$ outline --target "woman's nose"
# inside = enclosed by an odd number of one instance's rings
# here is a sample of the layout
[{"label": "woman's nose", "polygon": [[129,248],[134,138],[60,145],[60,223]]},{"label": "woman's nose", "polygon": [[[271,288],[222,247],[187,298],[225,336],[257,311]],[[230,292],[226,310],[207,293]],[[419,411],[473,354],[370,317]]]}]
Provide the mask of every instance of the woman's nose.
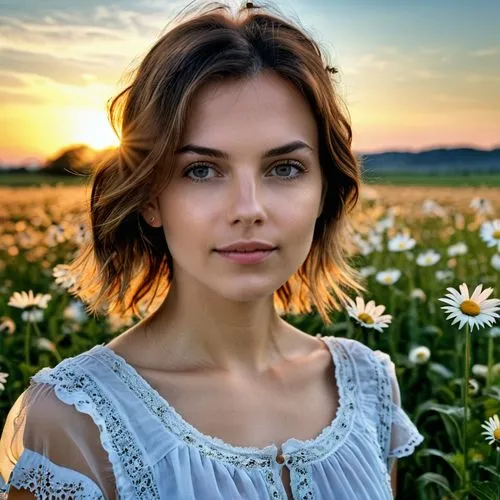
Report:
[{"label": "woman's nose", "polygon": [[229,200],[229,216],[232,222],[239,221],[247,223],[254,223],[256,220],[263,221],[266,217],[264,194],[262,187],[259,183],[259,179],[249,173],[249,174],[235,178],[231,186]]}]

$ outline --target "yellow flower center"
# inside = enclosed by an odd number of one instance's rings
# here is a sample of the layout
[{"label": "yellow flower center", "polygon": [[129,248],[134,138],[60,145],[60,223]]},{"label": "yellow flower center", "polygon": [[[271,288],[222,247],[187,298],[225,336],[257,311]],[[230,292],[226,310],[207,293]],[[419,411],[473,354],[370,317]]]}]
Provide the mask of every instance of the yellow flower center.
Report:
[{"label": "yellow flower center", "polygon": [[383,278],[384,283],[391,284],[392,282],[392,277],[389,275],[388,275]]},{"label": "yellow flower center", "polygon": [[373,324],[374,322],[373,318],[368,314],[366,313],[362,313],[358,315],[358,318],[362,321],[367,324]]},{"label": "yellow flower center", "polygon": [[500,230],[497,230],[493,232],[493,238],[498,239],[500,239]]},{"label": "yellow flower center", "polygon": [[499,440],[500,442],[500,428],[496,428],[493,433],[493,436],[495,440]]},{"label": "yellow flower center", "polygon": [[472,316],[476,316],[480,314],[480,309],[479,305],[475,302],[471,300],[465,300],[460,306],[460,308],[461,312],[467,315]]},{"label": "yellow flower center", "polygon": [[405,248],[405,244],[404,242],[400,242],[399,245],[399,249],[403,249]]},{"label": "yellow flower center", "polygon": [[419,361],[425,361],[427,358],[427,354],[424,352],[418,352],[416,356]]}]

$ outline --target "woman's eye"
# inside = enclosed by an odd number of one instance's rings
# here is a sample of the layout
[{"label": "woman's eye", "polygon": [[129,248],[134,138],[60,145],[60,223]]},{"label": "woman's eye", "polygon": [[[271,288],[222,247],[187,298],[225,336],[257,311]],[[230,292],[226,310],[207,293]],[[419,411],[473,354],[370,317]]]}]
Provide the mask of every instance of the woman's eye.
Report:
[{"label": "woman's eye", "polygon": [[295,169],[299,172],[293,176],[277,175],[284,180],[293,180],[299,177],[303,174],[305,170],[300,163],[291,162],[287,162],[274,166],[272,170],[277,169],[277,171],[286,174],[291,169]]},{"label": "woman's eye", "polygon": [[[286,163],[278,164],[271,168],[271,171],[276,170],[279,178],[286,181],[290,180],[294,180],[303,175],[306,170],[299,162],[287,162]],[[210,178],[207,173],[207,169],[214,169],[211,166],[202,164],[192,166],[185,171],[183,176],[188,178],[194,182],[207,182]],[[291,169],[295,169],[298,173],[291,175],[285,175],[291,173]],[[188,174],[194,174],[194,177]],[[202,175],[204,171],[206,175]]]},{"label": "woman's eye", "polygon": [[201,177],[190,177],[189,174],[193,172],[198,172],[198,174],[203,171],[207,169],[213,168],[207,165],[203,165],[199,164],[201,165],[196,165],[191,167],[185,171],[184,176],[185,177],[187,177],[194,182],[206,182],[207,177],[205,176],[207,175],[201,175]]}]

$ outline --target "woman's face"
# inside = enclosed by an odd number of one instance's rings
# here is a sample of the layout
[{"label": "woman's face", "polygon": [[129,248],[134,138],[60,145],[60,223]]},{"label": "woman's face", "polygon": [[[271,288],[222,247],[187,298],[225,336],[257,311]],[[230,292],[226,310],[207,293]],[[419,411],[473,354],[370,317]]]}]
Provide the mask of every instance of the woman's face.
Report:
[{"label": "woman's face", "polygon": [[[305,260],[311,247],[315,223],[321,212],[322,177],[319,163],[317,127],[308,103],[294,87],[275,74],[267,72],[250,79],[212,83],[201,90],[193,101],[180,150],[176,155],[172,182],[158,197],[159,214],[174,263],[174,281],[209,290],[231,300],[248,301],[267,298],[293,275]],[[253,264],[243,264],[231,261],[214,250],[241,240],[261,240],[278,247],[266,260]],[[274,155],[272,150],[291,144],[289,151]]]}]

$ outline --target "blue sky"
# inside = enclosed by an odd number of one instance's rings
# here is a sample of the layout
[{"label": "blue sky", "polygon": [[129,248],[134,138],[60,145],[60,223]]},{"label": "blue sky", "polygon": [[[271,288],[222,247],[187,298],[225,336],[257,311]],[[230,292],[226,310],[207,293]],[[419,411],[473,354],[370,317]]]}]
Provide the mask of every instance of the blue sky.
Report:
[{"label": "blue sky", "polygon": [[[458,0],[413,1],[363,0],[287,0],[271,3],[293,20],[298,20],[319,43],[331,63],[340,69],[337,88],[349,111],[353,127],[354,149],[364,152],[390,150],[421,150],[429,147],[469,145],[488,149],[500,143],[500,2],[481,0],[473,2]],[[0,128],[4,131],[0,140],[0,160],[47,156],[69,143],[88,142],[96,147],[105,145],[107,138],[112,142],[105,115],[105,103],[119,88],[120,78],[151,46],[171,19],[188,2],[157,0],[81,0],[0,0]]]}]

